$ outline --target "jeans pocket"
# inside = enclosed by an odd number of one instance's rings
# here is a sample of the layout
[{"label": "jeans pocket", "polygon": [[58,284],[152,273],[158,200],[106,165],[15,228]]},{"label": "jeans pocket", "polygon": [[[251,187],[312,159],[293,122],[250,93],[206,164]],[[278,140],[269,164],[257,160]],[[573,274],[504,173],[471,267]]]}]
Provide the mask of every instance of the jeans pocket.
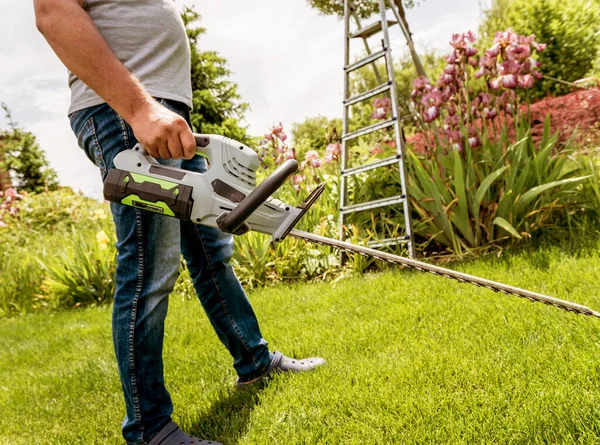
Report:
[{"label": "jeans pocket", "polygon": [[91,116],[81,128],[77,134],[78,145],[83,150],[86,155],[100,170],[103,179],[107,173],[107,169],[100,144],[96,135],[96,131],[93,118]]}]

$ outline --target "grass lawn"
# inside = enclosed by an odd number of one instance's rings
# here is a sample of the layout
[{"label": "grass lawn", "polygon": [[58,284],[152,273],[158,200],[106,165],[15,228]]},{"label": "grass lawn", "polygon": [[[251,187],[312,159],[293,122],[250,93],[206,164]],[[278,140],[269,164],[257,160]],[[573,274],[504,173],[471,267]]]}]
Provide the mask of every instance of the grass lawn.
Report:
[{"label": "grass lawn", "polygon": [[[195,435],[234,444],[600,444],[600,321],[423,273],[391,270],[385,273],[346,279],[335,284],[315,283],[271,287],[249,294],[271,346],[293,356],[324,356],[329,365],[311,374],[278,376],[264,389],[236,391],[231,358],[219,342],[199,304],[173,295],[167,325],[165,360],[167,384],[175,403],[174,419]],[[111,340],[110,307],[0,320],[0,445],[69,444],[123,444],[119,430],[124,410]],[[455,266],[460,270],[584,304],[600,310],[600,243],[575,253],[557,248],[542,248]]]}]

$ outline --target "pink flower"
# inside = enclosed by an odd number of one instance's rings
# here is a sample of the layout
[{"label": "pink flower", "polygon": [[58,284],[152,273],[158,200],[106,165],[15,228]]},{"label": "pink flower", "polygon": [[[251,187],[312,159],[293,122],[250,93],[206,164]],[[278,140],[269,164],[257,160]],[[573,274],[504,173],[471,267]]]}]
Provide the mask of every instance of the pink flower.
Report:
[{"label": "pink flower", "polygon": [[517,87],[517,76],[513,74],[509,74],[502,77],[502,85],[504,88],[513,89]]},{"label": "pink flower", "polygon": [[471,148],[476,148],[481,147],[482,144],[480,138],[475,136],[476,137],[472,137],[468,138],[469,146],[470,144]]},{"label": "pink flower", "polygon": [[434,106],[431,106],[425,110],[423,118],[426,123],[429,123],[435,120],[440,116],[440,112],[438,107]]},{"label": "pink flower", "polygon": [[326,163],[330,163],[338,159],[339,155],[341,151],[340,146],[340,144],[329,144],[326,149],[326,153],[325,160]]},{"label": "pink flower", "polygon": [[422,104],[426,106],[429,105],[441,106],[443,102],[442,93],[438,90],[433,90],[433,91],[423,96],[422,103]]},{"label": "pink flower", "polygon": [[315,150],[309,150],[305,155],[305,159],[306,161],[310,161],[314,159],[318,159],[319,157],[319,153]]},{"label": "pink flower", "polygon": [[310,162],[311,166],[314,168],[320,168],[322,165],[322,161],[319,159],[312,159]]},{"label": "pink flower", "polygon": [[488,108],[484,108],[484,115],[486,119],[492,120],[496,118],[498,114],[497,110],[494,108],[490,109]]},{"label": "pink flower", "polygon": [[288,138],[288,137],[284,132],[280,132],[278,136],[281,141],[283,142],[287,140]]},{"label": "pink flower", "polygon": [[500,44],[496,43],[489,49],[485,52],[485,56],[489,59],[493,59],[497,58],[500,53],[501,49]]},{"label": "pink flower", "polygon": [[379,145],[376,145],[376,146],[369,150],[369,152],[371,156],[375,156],[375,155],[383,153],[383,151]]},{"label": "pink flower", "polygon": [[547,48],[547,44],[540,44],[534,43],[534,45],[535,49],[539,52],[543,51]]},{"label": "pink flower", "polygon": [[8,188],[5,192],[5,196],[8,197],[13,197],[17,196],[18,193],[17,193],[16,189],[11,187],[12,188]]},{"label": "pink flower", "polygon": [[518,76],[518,85],[520,88],[529,89],[533,87],[535,82],[534,78],[531,74],[527,74],[522,76]]},{"label": "pink flower", "polygon": [[457,66],[454,64],[449,64],[443,69],[444,73],[453,75],[457,73]]},{"label": "pink flower", "polygon": [[265,137],[264,135],[266,141],[271,141],[273,138],[273,134],[271,133],[267,133],[266,135],[265,133]]},{"label": "pink flower", "polygon": [[492,90],[496,90],[500,89],[501,84],[500,86],[501,81],[500,78],[496,78],[498,79],[491,80],[489,83],[489,88]]},{"label": "pink flower", "polygon": [[374,100],[373,107],[376,108],[386,108],[390,106],[390,99],[386,97],[382,97],[384,98],[378,98]]},{"label": "pink flower", "polygon": [[455,114],[456,115],[451,115],[447,116],[445,120],[446,124],[450,126],[451,127],[456,127],[460,124],[460,120],[459,116]]},{"label": "pink flower", "polygon": [[471,57],[476,55],[478,52],[479,51],[475,48],[471,46],[467,46],[465,49],[465,53],[467,57]]},{"label": "pink flower", "polygon": [[451,64],[455,64],[457,62],[458,58],[456,51],[452,51],[452,52],[446,55],[445,58],[446,61]]},{"label": "pink flower", "polygon": [[449,140],[453,142],[458,142],[462,139],[462,135],[460,131],[458,130],[449,130],[451,131],[446,131],[446,134]]},{"label": "pink flower", "polygon": [[458,153],[462,153],[464,152],[464,148],[462,144],[463,143],[458,142],[453,145],[453,149],[456,151],[460,152]]},{"label": "pink flower", "polygon": [[383,120],[384,119],[387,117],[387,109],[385,108],[376,108],[373,112],[371,116],[371,119]]},{"label": "pink flower", "polygon": [[424,89],[428,84],[429,86],[429,80],[427,77],[423,76],[419,76],[418,78],[414,80],[413,85],[413,86],[415,90],[419,90]]},{"label": "pink flower", "polygon": [[272,127],[272,133],[274,134],[278,134],[282,132],[283,130],[283,126],[281,122],[279,124]]}]

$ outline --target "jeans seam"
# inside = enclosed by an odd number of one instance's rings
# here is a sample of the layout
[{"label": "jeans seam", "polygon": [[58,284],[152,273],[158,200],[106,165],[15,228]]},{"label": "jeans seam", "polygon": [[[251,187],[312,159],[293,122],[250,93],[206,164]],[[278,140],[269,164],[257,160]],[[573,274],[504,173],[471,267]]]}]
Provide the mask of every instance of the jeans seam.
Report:
[{"label": "jeans seam", "polygon": [[258,370],[262,370],[267,368],[259,366],[253,353],[250,349],[248,344],[246,340],[239,330],[237,326],[233,321],[228,310],[228,306],[222,297],[221,290],[215,275],[211,264],[210,257],[204,243],[201,232],[199,231],[197,225],[195,229],[200,241],[204,253],[207,260],[207,264],[218,296],[228,320],[231,326],[244,346],[247,352],[251,355],[253,363]]},{"label": "jeans seam", "polygon": [[97,154],[95,154],[98,158],[97,162],[102,174],[105,175],[107,171],[107,167],[104,158],[103,154],[102,149],[98,140],[96,132],[96,127],[93,118],[90,118],[91,124],[91,135],[97,149]]},{"label": "jeans seam", "polygon": [[121,116],[117,114],[117,117],[120,124],[123,132],[123,136],[124,144],[126,149],[131,149],[131,145],[128,134],[127,127],[124,120]]},{"label": "jeans seam", "polygon": [[138,273],[136,287],[136,291],[132,303],[132,313],[130,326],[129,345],[129,355],[130,375],[135,414],[135,419],[139,426],[139,441],[143,443],[144,427],[141,421],[141,410],[137,385],[135,361],[135,327],[137,320],[137,304],[143,288],[144,256],[142,227],[141,216],[141,211],[136,209],[136,229],[138,253]]}]

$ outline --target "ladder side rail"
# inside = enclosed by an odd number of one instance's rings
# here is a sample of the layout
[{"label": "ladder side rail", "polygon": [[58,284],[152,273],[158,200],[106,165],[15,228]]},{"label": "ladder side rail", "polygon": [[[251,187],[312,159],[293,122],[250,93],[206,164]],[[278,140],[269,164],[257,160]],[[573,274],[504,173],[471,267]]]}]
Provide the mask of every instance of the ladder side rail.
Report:
[{"label": "ladder side rail", "polygon": [[[350,64],[350,0],[344,0],[344,25],[345,29],[344,48],[344,68]],[[342,130],[342,136],[349,132],[349,108],[345,103],[349,96],[349,81],[350,73],[344,69],[343,115]],[[342,176],[340,179],[340,209],[347,205],[347,185],[346,178]],[[346,169],[348,165],[347,146],[349,142],[342,137],[341,164],[340,166],[342,171]],[[346,215],[340,211],[340,239],[345,240],[345,231]]]},{"label": "ladder side rail", "polygon": [[398,101],[397,85],[395,81],[393,63],[386,12],[385,0],[379,0],[384,40],[384,45],[386,46],[387,52],[385,59],[388,77],[392,82],[390,92],[390,98],[392,106],[392,111],[396,119],[394,127],[396,143],[396,150],[398,155],[399,173],[402,192],[405,197],[403,203],[403,210],[406,230],[406,234],[409,238],[409,255],[414,258],[416,255],[412,230],[412,221],[409,202],[409,196],[406,178],[407,173],[405,163],[405,143],[401,125],[400,112]]}]

